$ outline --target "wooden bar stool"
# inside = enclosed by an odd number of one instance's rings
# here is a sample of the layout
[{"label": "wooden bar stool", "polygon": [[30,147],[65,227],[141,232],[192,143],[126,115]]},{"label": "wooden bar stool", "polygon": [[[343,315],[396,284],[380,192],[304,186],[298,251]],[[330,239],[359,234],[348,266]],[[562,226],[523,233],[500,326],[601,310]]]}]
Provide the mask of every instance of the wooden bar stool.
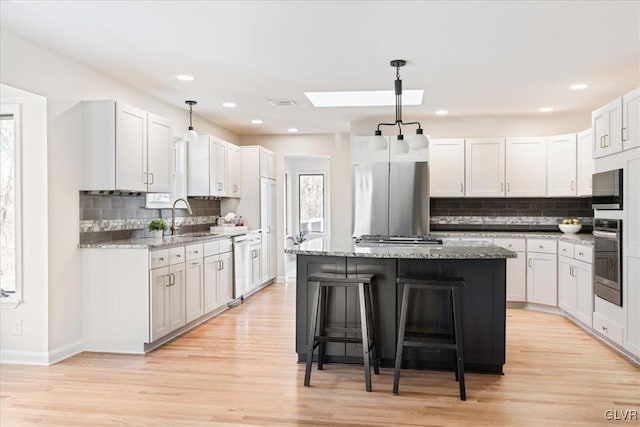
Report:
[{"label": "wooden bar stool", "polygon": [[[461,279],[443,280],[431,280],[408,278],[396,278],[397,285],[404,285],[395,362],[393,393],[398,394],[399,381],[404,347],[419,347],[437,349],[448,349],[455,350],[456,358],[456,363],[454,364],[455,378],[459,383],[460,400],[466,400],[466,394],[464,378],[464,366],[463,343],[461,317],[461,298],[462,289],[465,285],[465,281]],[[410,293],[412,289],[425,290],[437,290],[449,293],[453,317],[453,333],[449,335],[424,333],[417,331],[406,332],[406,326]]]},{"label": "wooden bar stool", "polygon": [[[379,368],[378,353],[376,349],[376,341],[374,312],[371,286],[374,280],[375,274],[349,274],[317,273],[308,277],[308,283],[318,282],[312,302],[312,307],[307,348],[306,363],[304,386],[309,386],[314,348],[318,347],[318,369],[322,371],[325,355],[324,348],[326,342],[351,343],[362,343],[366,391],[371,392],[370,358],[373,357],[374,373],[379,375]],[[334,327],[326,327],[326,317],[328,290],[335,287],[344,288],[357,288],[360,316],[360,328]],[[343,334],[359,334],[360,338],[350,338],[343,336],[328,336],[331,332]]]}]

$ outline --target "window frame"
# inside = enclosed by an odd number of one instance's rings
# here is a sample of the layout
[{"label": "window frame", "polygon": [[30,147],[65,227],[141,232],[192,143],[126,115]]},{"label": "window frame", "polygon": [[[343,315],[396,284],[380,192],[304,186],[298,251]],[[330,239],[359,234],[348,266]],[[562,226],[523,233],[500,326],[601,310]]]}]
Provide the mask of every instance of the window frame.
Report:
[{"label": "window frame", "polygon": [[6,297],[0,297],[0,302],[2,307],[17,307],[23,300],[23,266],[22,261],[23,257],[22,250],[23,231],[22,226],[22,122],[21,105],[12,103],[10,104],[0,104],[0,115],[12,115],[14,122],[14,165],[15,187],[14,186],[15,199],[15,290],[12,296]]},{"label": "window frame", "polygon": [[306,171],[304,172],[297,173],[298,201],[297,205],[298,215],[298,232],[302,233],[301,206],[301,189],[300,181],[302,176],[322,176],[322,200],[323,214],[322,231],[308,231],[308,235],[325,235],[328,231],[327,213],[328,209],[327,196],[326,192],[327,188],[327,172],[320,172]]}]

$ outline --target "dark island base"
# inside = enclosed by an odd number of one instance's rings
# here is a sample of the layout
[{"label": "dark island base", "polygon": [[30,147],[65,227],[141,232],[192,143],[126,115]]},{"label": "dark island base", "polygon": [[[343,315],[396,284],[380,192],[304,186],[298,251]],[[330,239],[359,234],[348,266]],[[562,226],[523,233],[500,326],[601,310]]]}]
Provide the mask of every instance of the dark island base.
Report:
[{"label": "dark island base", "polygon": [[[307,276],[318,272],[345,273],[376,273],[376,280],[373,289],[377,341],[383,367],[394,367],[396,335],[400,313],[402,288],[396,285],[396,278],[410,276],[430,278],[447,278],[462,277],[468,282],[463,292],[462,316],[465,363],[465,371],[483,373],[502,374],[505,361],[505,303],[506,259],[439,260],[435,259],[394,259],[297,255],[296,344],[298,362],[306,362],[306,350],[312,293],[307,282]],[[412,293],[407,329],[433,333],[450,333],[452,315],[447,295],[443,292],[421,291]],[[327,326],[359,327],[359,310],[356,292],[352,289],[337,289],[330,293]],[[405,348],[403,358],[403,368],[430,369],[453,371],[454,356],[452,351],[415,348]],[[347,363],[362,364],[362,346],[355,344],[327,343],[326,348],[326,361],[330,363]]]}]

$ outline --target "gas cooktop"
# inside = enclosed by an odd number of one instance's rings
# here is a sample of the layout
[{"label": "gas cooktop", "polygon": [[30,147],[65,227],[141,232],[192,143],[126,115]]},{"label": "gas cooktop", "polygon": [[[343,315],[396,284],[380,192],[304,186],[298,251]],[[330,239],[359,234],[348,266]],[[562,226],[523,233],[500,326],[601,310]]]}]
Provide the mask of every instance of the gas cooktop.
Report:
[{"label": "gas cooktop", "polygon": [[409,244],[432,245],[440,245],[443,243],[441,239],[431,238],[424,236],[400,236],[378,235],[363,235],[355,239],[355,244]]}]

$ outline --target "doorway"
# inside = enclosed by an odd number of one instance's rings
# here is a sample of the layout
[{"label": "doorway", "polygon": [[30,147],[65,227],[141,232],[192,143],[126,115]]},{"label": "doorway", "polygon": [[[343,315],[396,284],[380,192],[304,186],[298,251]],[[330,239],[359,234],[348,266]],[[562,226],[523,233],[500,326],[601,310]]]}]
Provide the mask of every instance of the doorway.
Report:
[{"label": "doorway", "polygon": [[[291,239],[304,234],[307,240],[329,237],[331,227],[329,214],[330,210],[330,156],[284,156],[284,171],[284,201],[285,247],[290,247],[294,244]],[[292,279],[296,274],[295,255],[286,255],[285,256],[285,276]]]}]

